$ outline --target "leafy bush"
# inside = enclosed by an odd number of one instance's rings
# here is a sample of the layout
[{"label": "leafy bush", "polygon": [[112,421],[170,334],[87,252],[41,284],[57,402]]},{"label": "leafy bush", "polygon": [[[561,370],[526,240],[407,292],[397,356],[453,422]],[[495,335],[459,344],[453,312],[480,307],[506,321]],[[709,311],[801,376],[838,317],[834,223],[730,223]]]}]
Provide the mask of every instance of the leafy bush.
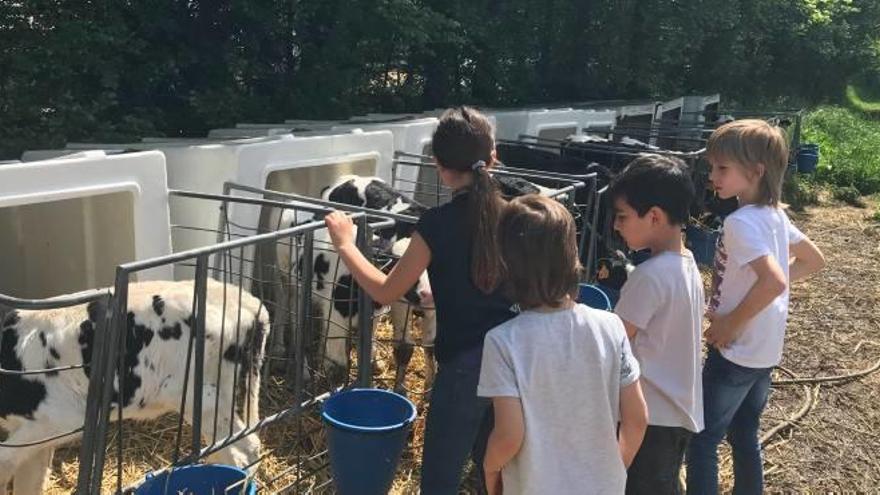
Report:
[{"label": "leafy bush", "polygon": [[820,144],[820,160],[815,176],[816,180],[840,187],[852,187],[862,194],[872,194],[880,191],[880,123],[854,110],[836,106],[824,106],[811,111],[805,116],[803,130],[802,141]]}]

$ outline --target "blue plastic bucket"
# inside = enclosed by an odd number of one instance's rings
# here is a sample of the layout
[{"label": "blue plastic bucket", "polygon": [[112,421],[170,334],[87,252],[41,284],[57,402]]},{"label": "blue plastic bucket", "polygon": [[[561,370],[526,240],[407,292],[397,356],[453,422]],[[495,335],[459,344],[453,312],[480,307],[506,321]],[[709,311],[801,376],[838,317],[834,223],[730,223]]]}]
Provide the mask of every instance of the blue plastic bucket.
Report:
[{"label": "blue plastic bucket", "polygon": [[686,244],[693,254],[695,260],[699,264],[710,267],[714,265],[714,261],[717,244],[720,236],[720,231],[708,229],[694,225],[688,225],[685,229],[685,234]]},{"label": "blue plastic bucket", "polygon": [[818,150],[807,150],[803,149],[797,153],[797,168],[799,173],[812,173],[816,170],[819,160],[819,155]]},{"label": "blue plastic bucket", "polygon": [[394,478],[399,460],[405,446],[410,426],[416,418],[416,406],[404,397],[393,392],[376,389],[351,389],[331,396],[324,404],[322,415],[327,436],[331,469],[337,493],[341,495],[386,495]]},{"label": "blue plastic bucket", "polygon": [[637,266],[647,260],[651,258],[651,249],[642,249],[644,250],[634,251],[628,255],[632,262],[632,264]]},{"label": "blue plastic bucket", "polygon": [[595,285],[587,284],[579,284],[579,302],[593,308],[603,310],[610,311],[612,308],[612,303],[607,293],[601,288]]},{"label": "blue plastic bucket", "polygon": [[247,478],[247,472],[234,466],[215,464],[197,464],[176,468],[156,475],[148,474],[142,484],[133,492],[138,495],[226,495],[241,494],[256,495],[256,486],[252,481],[245,483],[239,483]]}]

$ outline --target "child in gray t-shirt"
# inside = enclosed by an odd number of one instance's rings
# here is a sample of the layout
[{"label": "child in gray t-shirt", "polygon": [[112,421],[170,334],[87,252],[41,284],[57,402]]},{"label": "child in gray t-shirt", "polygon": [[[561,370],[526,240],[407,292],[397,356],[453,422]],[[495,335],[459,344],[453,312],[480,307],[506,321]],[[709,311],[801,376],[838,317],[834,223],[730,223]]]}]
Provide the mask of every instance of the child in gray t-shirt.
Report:
[{"label": "child in gray t-shirt", "polygon": [[641,443],[647,423],[647,411],[638,380],[639,370],[620,319],[611,313],[592,309],[573,301],[580,273],[573,218],[559,203],[535,194],[514,199],[506,208],[499,225],[502,257],[507,270],[505,286],[509,297],[523,309],[522,314],[491,330],[485,340],[478,395],[493,399],[495,421],[485,454],[484,468],[489,494],[589,494],[623,493],[626,482],[626,471]]}]

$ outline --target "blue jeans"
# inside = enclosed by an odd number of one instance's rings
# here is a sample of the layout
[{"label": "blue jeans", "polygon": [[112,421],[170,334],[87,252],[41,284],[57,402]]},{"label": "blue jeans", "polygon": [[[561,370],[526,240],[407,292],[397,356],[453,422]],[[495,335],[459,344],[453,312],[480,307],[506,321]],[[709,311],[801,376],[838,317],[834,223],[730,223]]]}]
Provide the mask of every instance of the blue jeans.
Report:
[{"label": "blue jeans", "polygon": [[425,428],[421,476],[421,495],[458,495],[463,469],[469,457],[473,459],[480,477],[482,491],[482,465],[487,440],[492,427],[492,413],[489,400],[476,395],[482,352],[481,348],[464,352],[447,362],[440,364],[433,387]]},{"label": "blue jeans", "polygon": [[687,455],[687,494],[714,495],[718,493],[718,463],[717,448],[725,435],[731,447],[734,465],[734,495],[761,494],[763,489],[763,476],[761,450],[758,440],[759,420],[769,396],[771,368],[751,368],[740,366],[727,360],[715,349],[710,349],[703,370],[703,396],[705,429],[692,438]]}]

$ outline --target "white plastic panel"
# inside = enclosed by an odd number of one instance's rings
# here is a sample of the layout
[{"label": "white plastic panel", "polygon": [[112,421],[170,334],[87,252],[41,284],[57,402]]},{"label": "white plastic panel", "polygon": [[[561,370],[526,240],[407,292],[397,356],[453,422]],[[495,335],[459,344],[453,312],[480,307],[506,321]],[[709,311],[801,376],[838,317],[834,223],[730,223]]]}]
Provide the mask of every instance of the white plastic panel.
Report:
[{"label": "white plastic panel", "polygon": [[[438,122],[436,118],[423,118],[392,123],[354,124],[346,124],[333,127],[333,130],[348,130],[361,129],[366,131],[383,130],[390,131],[394,137],[394,150],[416,154],[431,154],[431,141]],[[412,197],[411,186],[423,181],[436,180],[436,173],[432,170],[409,166],[403,166],[398,169],[397,180],[397,185],[406,191],[408,196]],[[412,157],[406,160],[414,160]]]},{"label": "white plastic panel", "polygon": [[[394,147],[393,134],[389,131],[371,131],[317,136],[297,137],[271,146],[256,144],[236,147],[237,161],[243,164],[261,164],[257,166],[243,166],[238,169],[235,182],[264,189],[272,178],[272,186],[283,192],[304,193],[316,196],[338,176],[351,173],[374,175],[390,182]],[[235,205],[231,209],[231,220],[239,225],[250,226],[257,225],[260,217],[259,207]]]},{"label": "white plastic panel", "polygon": [[617,121],[617,111],[610,109],[606,110],[581,110],[579,114],[580,116],[579,123],[580,133],[594,129],[602,129],[613,128]]},{"label": "white plastic panel", "polygon": [[[164,155],[158,151],[111,156],[93,152],[83,156],[0,166],[0,230],[6,234],[0,237],[0,292],[18,297],[42,298],[113,285],[116,266],[122,263],[165,255],[171,252],[168,197]],[[159,280],[172,278],[171,266],[163,266],[139,273],[138,280]]]},{"label": "white plastic panel", "polygon": [[291,126],[281,126],[279,127],[253,128],[222,128],[209,130],[207,138],[211,139],[236,139],[291,134]]},{"label": "white plastic panel", "polygon": [[[279,179],[279,184],[297,184],[298,189],[280,190],[287,192],[319,191],[337,176],[346,173],[362,173],[380,176],[390,181],[393,152],[393,137],[390,131],[363,132],[357,133],[338,131],[327,135],[302,137],[289,135],[227,141],[176,139],[164,142],[155,137],[146,142],[123,144],[101,144],[69,143],[69,147],[94,147],[113,150],[156,149],[164,154],[167,164],[168,188],[222,194],[224,182],[233,181],[255,187],[266,188],[271,173],[301,168],[322,166],[326,167],[321,174],[296,174],[284,180]],[[219,218],[219,202],[172,197],[169,199],[171,224],[184,227],[172,230],[173,250],[177,252],[216,243]],[[259,208],[246,212],[231,209],[244,216],[234,219],[246,227],[256,227],[259,219]],[[175,268],[175,279],[192,278],[192,268],[180,266]],[[365,160],[369,162],[369,166],[359,165]],[[70,150],[60,150],[56,155]]]},{"label": "white plastic panel", "polygon": [[662,121],[662,123],[667,125],[680,119],[682,110],[684,103],[684,98],[678,98],[664,102],[659,105],[654,118]]},{"label": "white plastic panel", "polygon": [[490,113],[496,120],[496,136],[500,139],[516,140],[521,135],[535,136],[552,139],[560,139],[572,134],[577,134],[580,127],[583,111],[565,108],[551,110],[541,109],[502,111],[497,111]]}]

